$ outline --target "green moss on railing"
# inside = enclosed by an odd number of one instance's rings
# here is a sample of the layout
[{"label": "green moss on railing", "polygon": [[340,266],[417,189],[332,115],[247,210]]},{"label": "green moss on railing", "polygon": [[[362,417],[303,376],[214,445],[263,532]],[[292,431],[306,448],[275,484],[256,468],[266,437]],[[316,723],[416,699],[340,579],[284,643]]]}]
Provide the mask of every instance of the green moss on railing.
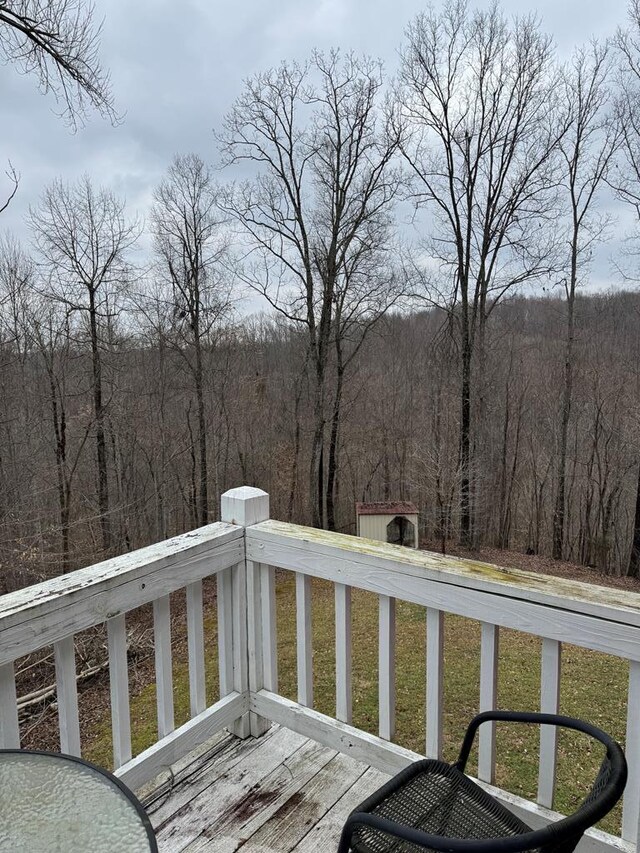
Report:
[{"label": "green moss on railing", "polygon": [[[589,720],[624,742],[628,669],[627,661],[565,644],[563,651],[560,712]],[[467,722],[478,710],[480,667],[480,622],[446,615],[444,650],[444,754],[449,761],[455,759]],[[397,691],[396,742],[419,753],[425,749],[425,608],[400,601],[397,606]],[[377,644],[378,630],[378,600],[374,594],[353,589],[352,620],[353,663],[353,725],[376,734],[378,726]],[[503,628],[500,635],[498,705],[501,709],[538,710],[540,699],[540,638]],[[313,580],[314,705],[317,710],[331,716],[335,715],[334,591],[332,583]],[[500,726],[497,739],[497,785],[532,800],[537,790],[538,737],[534,727]],[[596,773],[601,755],[589,751],[579,733],[562,734],[559,744],[558,779],[555,807],[564,814],[573,811]],[[295,587],[293,574],[279,571],[277,587],[279,690],[285,697],[297,699]],[[151,683],[132,699],[131,708],[134,755],[156,741],[155,686]],[[177,724],[187,721],[189,713],[189,682],[185,647],[180,648],[174,658],[174,696]],[[111,736],[109,719],[101,721],[86,748],[86,757],[108,767],[111,760]],[[207,699],[217,697],[217,663],[214,642],[216,627],[215,613],[205,618],[207,657]],[[604,821],[602,828],[618,834],[620,825],[620,808]]]}]

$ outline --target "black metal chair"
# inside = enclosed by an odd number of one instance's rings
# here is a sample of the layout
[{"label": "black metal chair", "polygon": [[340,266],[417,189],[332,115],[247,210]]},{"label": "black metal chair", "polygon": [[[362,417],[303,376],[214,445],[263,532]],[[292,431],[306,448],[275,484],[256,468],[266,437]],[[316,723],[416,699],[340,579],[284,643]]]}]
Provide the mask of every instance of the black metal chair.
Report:
[{"label": "black metal chair", "polygon": [[[610,811],[622,795],[627,780],[627,764],[622,749],[609,735],[588,723],[565,716],[536,713],[490,711],[478,715],[471,721],[464,738],[458,760],[452,765],[437,760],[421,760],[409,766],[362,803],[349,817],[342,832],[338,853],[422,853],[426,851],[449,851],[453,853],[522,853],[529,850],[538,853],[569,853],[574,850],[585,830],[595,824]],[[606,754],[592,788],[579,808],[572,815],[534,831],[464,774],[476,731],[482,723],[494,720],[559,726],[583,732],[605,745]]]}]

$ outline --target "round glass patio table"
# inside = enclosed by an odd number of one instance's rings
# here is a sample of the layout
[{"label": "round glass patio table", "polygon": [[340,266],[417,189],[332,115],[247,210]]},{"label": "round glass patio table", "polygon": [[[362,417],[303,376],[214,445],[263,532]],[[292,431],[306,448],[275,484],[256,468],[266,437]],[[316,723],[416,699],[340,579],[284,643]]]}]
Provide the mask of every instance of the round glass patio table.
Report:
[{"label": "round glass patio table", "polygon": [[55,753],[14,750],[0,750],[0,852],[5,853],[157,853],[157,846],[150,822],[141,804],[129,789],[113,775],[79,758]]}]

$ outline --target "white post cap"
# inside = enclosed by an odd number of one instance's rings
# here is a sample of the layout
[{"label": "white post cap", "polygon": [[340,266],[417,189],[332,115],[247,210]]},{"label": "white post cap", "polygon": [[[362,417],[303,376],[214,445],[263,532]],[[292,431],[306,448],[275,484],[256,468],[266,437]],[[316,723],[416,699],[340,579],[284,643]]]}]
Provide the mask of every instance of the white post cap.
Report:
[{"label": "white post cap", "polygon": [[253,525],[269,519],[270,514],[268,493],[258,488],[245,486],[227,490],[221,497],[221,521],[245,527]]}]

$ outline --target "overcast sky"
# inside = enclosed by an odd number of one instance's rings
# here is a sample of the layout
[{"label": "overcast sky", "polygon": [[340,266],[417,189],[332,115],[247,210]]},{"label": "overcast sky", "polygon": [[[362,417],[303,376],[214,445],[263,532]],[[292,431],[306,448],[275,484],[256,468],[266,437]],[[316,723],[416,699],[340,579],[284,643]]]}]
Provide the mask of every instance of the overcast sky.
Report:
[{"label": "overcast sky", "polygon": [[[19,192],[9,209],[1,216],[0,227],[24,236],[23,216],[30,204],[35,204],[43,187],[56,176],[71,180],[84,173],[126,197],[130,210],[145,215],[153,188],[176,152],[196,152],[209,164],[217,161],[213,131],[241,89],[243,79],[287,59],[305,59],[313,47],[353,49],[382,58],[392,74],[406,23],[427,4],[414,0],[241,0],[223,3],[212,0],[96,0],[96,16],[104,16],[101,56],[105,67],[110,69],[117,108],[125,116],[122,124],[114,128],[96,115],[74,136],[54,113],[55,101],[37,91],[35,78],[18,74],[12,66],[0,66],[0,101],[1,105],[0,164],[10,160],[22,176]],[[525,0],[506,0],[501,4],[508,14],[536,12],[542,20],[543,28],[554,36],[560,55],[568,55],[573,47],[590,38],[611,36],[626,19],[626,0],[547,0],[528,6]],[[597,276],[602,280],[607,274],[603,261],[598,262]]]}]

